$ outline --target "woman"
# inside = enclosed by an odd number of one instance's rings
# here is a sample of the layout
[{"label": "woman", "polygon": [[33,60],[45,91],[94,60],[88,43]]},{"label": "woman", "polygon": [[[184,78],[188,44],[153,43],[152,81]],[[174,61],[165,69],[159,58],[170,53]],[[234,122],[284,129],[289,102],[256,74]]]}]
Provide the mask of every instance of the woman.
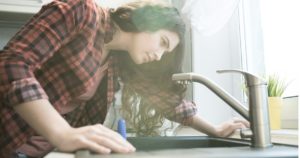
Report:
[{"label": "woman", "polygon": [[[0,157],[11,157],[24,154],[31,157],[40,157],[51,151],[54,147],[61,151],[70,152],[80,149],[88,149],[97,153],[106,154],[113,152],[122,153],[134,152],[135,148],[114,131],[101,125],[105,118],[107,109],[114,100],[114,92],[120,89],[119,82],[124,83],[122,97],[124,113],[130,124],[138,133],[154,134],[155,128],[146,133],[150,127],[157,127],[163,116],[167,118],[190,126],[198,130],[214,136],[229,136],[235,129],[248,126],[247,122],[240,120],[233,122],[226,122],[217,127],[206,122],[196,115],[196,108],[194,103],[182,99],[186,87],[175,84],[171,81],[171,74],[180,72],[182,55],[184,25],[178,13],[174,8],[147,2],[130,3],[114,10],[98,7],[93,0],[55,0],[41,9],[8,43],[0,53],[0,111],[1,115],[0,140]],[[146,120],[150,120],[146,126],[139,126],[137,120]],[[138,113],[133,112],[136,105],[140,107]]]}]

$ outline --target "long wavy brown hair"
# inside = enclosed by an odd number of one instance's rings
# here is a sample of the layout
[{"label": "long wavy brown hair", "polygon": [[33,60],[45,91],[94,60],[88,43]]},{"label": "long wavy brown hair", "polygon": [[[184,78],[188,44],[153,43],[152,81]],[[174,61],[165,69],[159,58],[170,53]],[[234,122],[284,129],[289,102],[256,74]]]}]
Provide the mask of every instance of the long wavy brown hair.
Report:
[{"label": "long wavy brown hair", "polygon": [[[120,70],[120,77],[123,84],[122,99],[122,106],[121,111],[123,116],[126,120],[128,125],[133,129],[137,136],[151,136],[160,134],[158,130],[163,124],[165,118],[171,117],[175,115],[175,107],[180,103],[184,96],[186,87],[172,82],[171,78],[172,74],[181,72],[182,63],[184,51],[184,39],[185,25],[177,9],[170,6],[149,2],[132,2],[111,11],[111,16],[116,25],[118,25],[120,29],[126,32],[154,32],[163,29],[177,33],[180,38],[180,42],[172,53],[168,53],[162,56],[161,60],[139,65],[135,64],[127,53],[111,53],[118,58],[118,66]],[[165,94],[162,96],[156,96],[159,94]],[[159,105],[165,105],[163,107]]]}]

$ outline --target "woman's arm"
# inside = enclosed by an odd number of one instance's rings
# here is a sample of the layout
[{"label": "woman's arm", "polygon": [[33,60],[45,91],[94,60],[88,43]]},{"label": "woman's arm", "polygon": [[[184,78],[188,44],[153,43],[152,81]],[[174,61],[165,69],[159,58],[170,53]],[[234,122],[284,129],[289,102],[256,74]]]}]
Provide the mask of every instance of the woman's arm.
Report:
[{"label": "woman's arm", "polygon": [[126,153],[135,151],[134,147],[125,140],[117,133],[101,125],[95,125],[78,128],[72,128],[60,115],[53,107],[48,100],[42,99],[39,100],[31,101],[14,106],[17,113],[34,129],[40,134],[50,141],[50,143],[59,149],[59,150],[68,152],[73,151],[80,149],[88,149],[98,153],[108,154],[112,151],[122,153]]},{"label": "woman's arm", "polygon": [[193,116],[192,117],[189,126],[199,131],[211,136],[222,137],[227,137],[231,135],[235,132],[235,130],[243,128],[249,128],[250,126],[249,122],[245,120],[237,118],[224,122],[219,125],[214,125],[205,120],[198,115],[197,114]]},{"label": "woman's arm", "polygon": [[63,132],[61,131],[66,131],[71,129],[71,127],[60,115],[51,105],[48,100],[44,99],[39,99],[41,100],[37,100],[24,103],[14,106],[15,109],[18,114],[34,129],[43,136],[52,140],[51,142],[52,144],[56,144],[59,143],[55,141],[55,137],[56,138]]}]

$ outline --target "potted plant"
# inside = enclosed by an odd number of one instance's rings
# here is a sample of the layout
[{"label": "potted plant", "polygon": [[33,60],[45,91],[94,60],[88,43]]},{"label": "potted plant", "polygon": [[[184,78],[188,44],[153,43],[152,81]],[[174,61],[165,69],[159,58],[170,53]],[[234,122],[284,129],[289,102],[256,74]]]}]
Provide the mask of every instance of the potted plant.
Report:
[{"label": "potted plant", "polygon": [[272,130],[281,128],[281,111],[283,102],[282,99],[282,95],[287,87],[287,85],[284,80],[280,79],[278,75],[273,74],[273,75],[268,76],[267,80],[268,84],[268,96],[269,110],[270,122],[271,128]]}]

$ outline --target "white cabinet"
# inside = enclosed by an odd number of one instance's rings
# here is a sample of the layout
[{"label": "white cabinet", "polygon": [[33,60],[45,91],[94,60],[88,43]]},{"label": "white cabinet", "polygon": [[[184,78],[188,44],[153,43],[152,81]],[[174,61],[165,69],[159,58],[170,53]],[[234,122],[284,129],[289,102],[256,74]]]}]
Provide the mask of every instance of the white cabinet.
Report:
[{"label": "white cabinet", "polygon": [[1,0],[0,3],[0,13],[2,14],[3,12],[20,13],[33,14],[37,12],[38,12],[42,5],[42,0]]}]

